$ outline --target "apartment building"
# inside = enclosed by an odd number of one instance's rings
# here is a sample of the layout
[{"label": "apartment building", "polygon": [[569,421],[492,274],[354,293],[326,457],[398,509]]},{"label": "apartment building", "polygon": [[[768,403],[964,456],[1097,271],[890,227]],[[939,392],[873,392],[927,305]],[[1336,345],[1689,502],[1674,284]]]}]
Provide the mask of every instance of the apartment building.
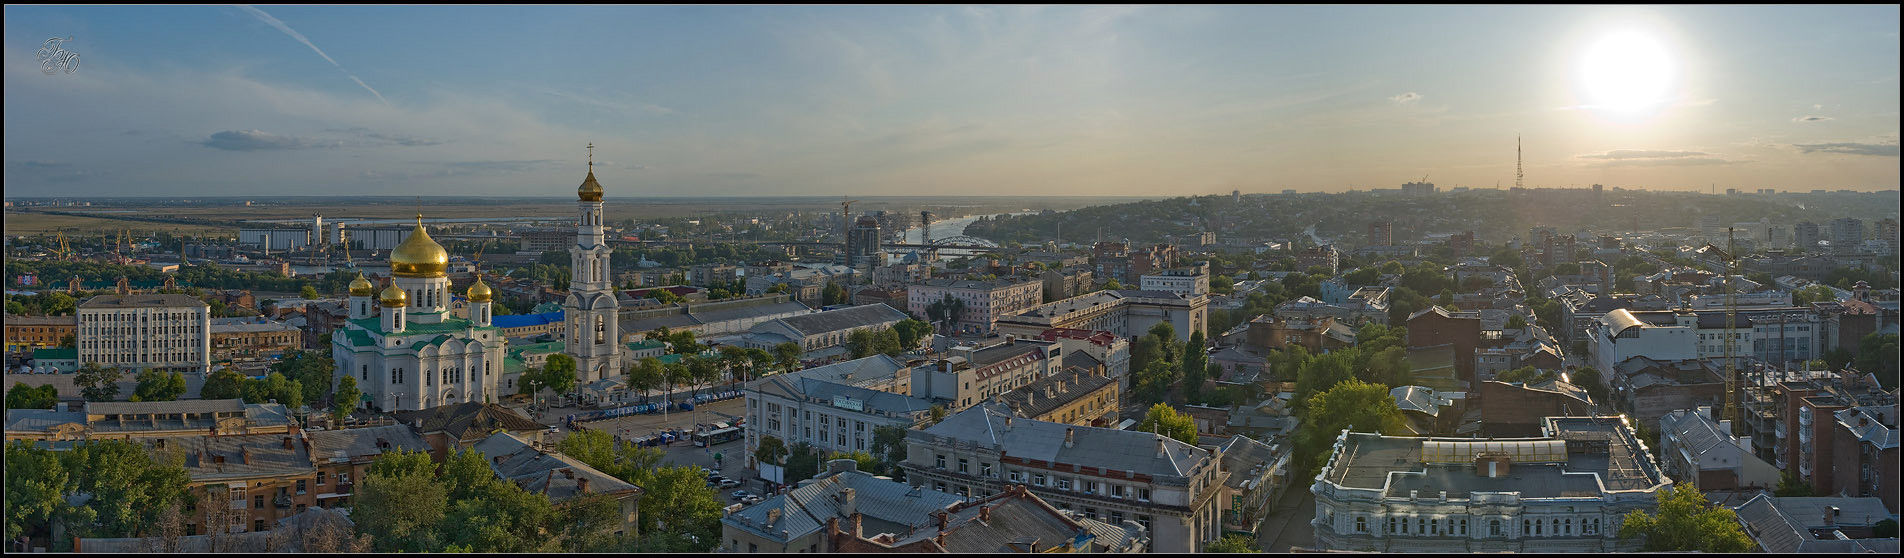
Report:
[{"label": "apartment building", "polygon": [[[752,457],[761,440],[769,436],[781,439],[787,446],[806,442],[822,452],[873,452],[874,432],[879,427],[913,428],[928,421],[933,402],[924,398],[852,385],[816,374],[791,373],[772,375],[745,383],[743,393],[747,423],[745,454],[749,468],[762,468]],[[779,482],[792,482],[799,479],[774,479]]]},{"label": "apartment building", "polygon": [[1699,313],[1688,310],[1635,312],[1619,308],[1607,313],[1591,326],[1588,333],[1589,360],[1596,369],[1607,370],[1634,357],[1646,357],[1654,360],[1672,361],[1702,358],[1721,358],[1725,356],[1726,336],[1732,337],[1736,354],[1750,357],[1755,341],[1755,325],[1749,316],[1738,315],[1731,330],[1726,329],[1726,315],[1722,312]]},{"label": "apartment building", "polygon": [[59,346],[64,336],[74,334],[77,323],[75,316],[26,316],[6,315],[4,327],[5,337],[5,351],[9,353],[24,353],[40,348],[51,348]]},{"label": "apartment building", "polygon": [[576,498],[592,493],[604,493],[617,501],[621,521],[605,529],[615,535],[636,535],[638,523],[638,501],[644,492],[641,488],[600,471],[574,458],[555,452],[538,449],[532,442],[507,432],[499,432],[476,444],[473,449],[489,459],[491,468],[498,477],[516,484],[529,492],[546,496],[560,509]]},{"label": "apartment building", "polygon": [[1157,291],[1174,293],[1187,296],[1209,295],[1210,291],[1208,264],[1197,266],[1162,270],[1140,276],[1140,289],[1146,291]]},{"label": "apartment building", "polygon": [[1535,439],[1495,439],[1402,437],[1342,431],[1310,491],[1316,493],[1315,546],[1322,551],[1403,552],[1628,552],[1640,550],[1641,540],[1617,537],[1625,513],[1657,508],[1655,493],[1673,483],[1657,469],[1647,448],[1621,418],[1548,417],[1543,437]]},{"label": "apartment building", "polygon": [[937,402],[951,410],[963,409],[1048,376],[1063,366],[1063,347],[1060,343],[1018,338],[1009,334],[1004,343],[987,346],[956,346],[947,351],[948,357],[911,369],[911,395]]},{"label": "apartment building", "polygon": [[908,455],[902,466],[911,485],[974,499],[987,498],[1020,484],[1054,506],[1115,525],[1134,520],[1150,534],[1152,552],[1197,552],[1222,536],[1223,494],[1230,474],[1222,468],[1221,449],[1207,449],[1151,433],[1073,425],[1017,418],[995,404],[985,404],[960,412],[927,429],[908,431]]},{"label": "apartment building", "polygon": [[157,402],[88,402],[70,405],[62,402],[53,409],[7,409],[5,440],[72,442],[80,441],[204,435],[225,436],[287,434],[296,431],[290,411],[278,403],[248,404],[239,399],[189,400]]},{"label": "apartment building", "polygon": [[753,326],[746,335],[744,343],[746,347],[770,350],[776,345],[789,342],[797,344],[813,358],[813,354],[843,345],[853,332],[860,330],[884,330],[905,319],[906,315],[884,304],[870,304],[854,307],[783,317],[759,323]]},{"label": "apartment building", "polygon": [[216,318],[211,320],[211,343],[213,360],[225,360],[237,358],[258,358],[278,355],[287,351],[300,350],[304,347],[302,332],[297,328],[284,322],[269,321],[262,317],[247,318]]},{"label": "apartment building", "polygon": [[1118,383],[1115,379],[1076,367],[1067,368],[996,396],[996,400],[1010,409],[1015,416],[1035,420],[1087,426],[1104,427],[1116,425],[1120,403]]},{"label": "apartment building", "polygon": [[209,305],[193,297],[181,294],[145,294],[141,295],[99,295],[78,304],[76,336],[80,365],[92,363],[135,370],[154,368],[209,374],[211,355],[211,329]]},{"label": "apartment building", "polygon": [[1038,306],[998,320],[997,327],[1000,332],[1035,338],[1051,328],[1108,331],[1120,337],[1128,338],[1143,335],[1157,323],[1170,323],[1179,339],[1187,341],[1193,332],[1204,331],[1208,336],[1208,296],[1189,296],[1168,292],[1136,290],[1097,291],[1095,292]]},{"label": "apartment building", "polygon": [[842,459],[829,461],[824,471],[813,480],[722,517],[722,539],[719,550],[734,553],[832,553],[840,550],[826,531],[828,524],[846,521],[846,528],[861,533],[905,535],[936,527],[936,514],[958,505],[964,499],[954,495],[899,483],[858,470],[855,461]]},{"label": "apartment building", "polygon": [[990,334],[999,319],[1037,306],[1042,303],[1043,281],[1012,278],[1001,278],[996,280],[984,281],[964,279],[932,279],[908,286],[908,308],[912,315],[928,319],[930,306],[949,297],[961,301],[964,305],[946,329],[966,334]]},{"label": "apartment building", "polygon": [[1781,471],[1771,463],[1754,455],[1750,439],[1733,435],[1732,420],[1714,420],[1712,406],[1700,406],[1695,409],[1676,410],[1659,419],[1659,463],[1665,472],[1681,482],[1691,483],[1703,490],[1733,490],[1751,488],[1770,490],[1778,486]]}]

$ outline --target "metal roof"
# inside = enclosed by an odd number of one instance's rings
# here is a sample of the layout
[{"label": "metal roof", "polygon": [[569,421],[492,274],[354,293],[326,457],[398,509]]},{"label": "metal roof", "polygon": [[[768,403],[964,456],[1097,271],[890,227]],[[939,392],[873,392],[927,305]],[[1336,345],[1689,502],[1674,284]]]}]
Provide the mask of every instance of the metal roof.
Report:
[{"label": "metal roof", "polygon": [[[935,436],[972,442],[1016,457],[1053,463],[1066,463],[1159,476],[1181,477],[1191,475],[1210,458],[1210,451],[1178,440],[1152,433],[1073,425],[1020,418],[1011,419],[1008,427],[1009,413],[998,404],[988,402],[961,411],[924,430],[908,433],[908,437]],[[1072,447],[1065,447],[1066,431],[1071,431]]]}]

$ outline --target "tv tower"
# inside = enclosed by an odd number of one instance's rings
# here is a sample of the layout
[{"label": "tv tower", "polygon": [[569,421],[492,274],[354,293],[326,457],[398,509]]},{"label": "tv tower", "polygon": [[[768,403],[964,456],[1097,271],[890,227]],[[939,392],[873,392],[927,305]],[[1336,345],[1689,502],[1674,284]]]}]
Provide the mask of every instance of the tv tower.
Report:
[{"label": "tv tower", "polygon": [[1522,155],[1521,138],[1517,133],[1517,154],[1516,177],[1516,188],[1520,189],[1524,188],[1523,179],[1524,177],[1522,167]]}]

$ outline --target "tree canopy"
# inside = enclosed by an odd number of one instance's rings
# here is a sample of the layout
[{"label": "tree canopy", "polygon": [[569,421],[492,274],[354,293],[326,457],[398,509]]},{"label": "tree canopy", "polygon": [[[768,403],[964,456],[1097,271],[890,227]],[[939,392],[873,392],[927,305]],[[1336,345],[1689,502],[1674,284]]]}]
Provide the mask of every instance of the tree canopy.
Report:
[{"label": "tree canopy", "polygon": [[1139,431],[1148,432],[1154,431],[1165,436],[1194,445],[1198,443],[1197,427],[1193,418],[1164,403],[1158,403],[1151,406],[1143,419],[1134,429]]},{"label": "tree canopy", "polygon": [[1621,539],[1645,537],[1644,550],[1652,552],[1687,551],[1709,553],[1742,553],[1751,551],[1756,545],[1745,533],[1731,509],[1710,504],[1700,491],[1688,484],[1676,484],[1655,494],[1658,504],[1657,515],[1634,509],[1624,517],[1619,533]]}]

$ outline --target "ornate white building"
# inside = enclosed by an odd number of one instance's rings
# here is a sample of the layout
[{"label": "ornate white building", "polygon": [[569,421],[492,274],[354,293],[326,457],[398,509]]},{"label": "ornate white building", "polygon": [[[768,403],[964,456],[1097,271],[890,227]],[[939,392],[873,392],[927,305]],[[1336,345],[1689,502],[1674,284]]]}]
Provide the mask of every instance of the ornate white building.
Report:
[{"label": "ornate white building", "polygon": [[349,313],[345,328],[335,331],[332,342],[336,376],[353,375],[366,398],[365,407],[380,411],[416,410],[472,401],[494,402],[504,395],[497,387],[501,376],[507,342],[500,329],[491,325],[491,289],[479,279],[467,290],[469,320],[449,314],[448,253],[425,232],[419,213],[417,226],[409,237],[391,252],[391,283],[380,293],[360,275],[350,286]]},{"label": "ornate white building", "polygon": [[565,352],[576,360],[576,373],[578,384],[586,384],[608,377],[616,377],[622,374],[622,352],[618,324],[618,305],[612,281],[610,259],[612,249],[607,246],[603,223],[603,189],[592,173],[592,147],[591,143],[588,175],[578,188],[579,216],[575,245],[569,248],[572,256],[570,293],[564,302],[566,329]]}]

